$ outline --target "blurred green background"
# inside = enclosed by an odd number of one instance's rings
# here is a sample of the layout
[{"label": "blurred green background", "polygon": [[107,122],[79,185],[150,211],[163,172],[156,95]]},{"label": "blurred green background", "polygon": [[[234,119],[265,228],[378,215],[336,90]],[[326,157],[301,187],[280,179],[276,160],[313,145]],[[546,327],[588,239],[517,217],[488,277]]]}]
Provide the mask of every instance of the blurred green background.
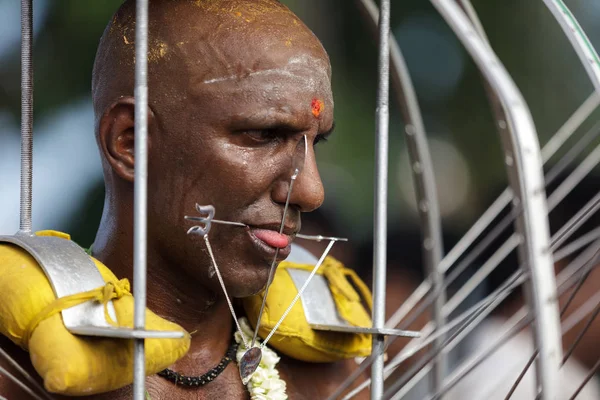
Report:
[{"label": "blurred green background", "polygon": [[[90,96],[90,76],[97,43],[107,22],[122,1],[35,0],[35,72],[34,229],[57,229],[71,232],[75,240],[85,246],[93,241],[103,204],[103,187],[98,155],[93,137],[93,119]],[[432,149],[445,228],[456,233],[464,232],[491,201],[490,196],[506,183],[499,141],[477,69],[443,20],[427,0],[392,1],[392,27],[404,53],[418,93]],[[328,143],[318,149],[319,164],[326,190],[326,200],[323,210],[336,234],[360,241],[371,235],[373,212],[374,138],[377,52],[375,40],[352,0],[285,0],[286,4],[314,30],[331,56],[336,113],[336,132]],[[534,118],[542,145],[594,90],[583,68],[560,28],[541,0],[474,0],[473,4],[483,23],[493,47],[522,91]],[[19,120],[20,116],[19,1],[0,0],[0,234],[10,234],[18,229]],[[402,119],[396,103],[392,100],[389,208],[391,226],[418,230],[412,185],[404,144]],[[596,0],[566,0],[594,44],[600,48],[600,2]],[[592,118],[583,129],[594,123]]]}]

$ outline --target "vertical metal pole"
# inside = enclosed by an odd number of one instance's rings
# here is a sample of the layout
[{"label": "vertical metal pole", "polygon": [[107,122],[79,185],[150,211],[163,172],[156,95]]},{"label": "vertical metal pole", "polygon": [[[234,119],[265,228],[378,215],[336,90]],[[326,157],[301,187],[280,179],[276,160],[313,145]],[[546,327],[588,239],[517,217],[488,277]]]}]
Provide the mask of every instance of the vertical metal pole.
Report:
[{"label": "vertical metal pole", "polygon": [[[136,0],[135,66],[135,164],[134,191],[134,296],[135,300],[134,315],[134,329],[145,329],[146,289],[147,222],[147,179],[148,175],[147,166],[148,153],[147,142],[148,88],[147,83],[147,48],[148,26],[148,0]],[[143,339],[134,339],[134,369],[133,396],[134,400],[143,400],[145,393],[145,352]]]},{"label": "vertical metal pole", "polygon": [[[389,46],[390,26],[390,0],[381,0],[379,26],[379,52],[378,67],[379,79],[377,99],[376,122],[376,140],[375,201],[374,240],[373,293],[374,297],[372,315],[374,328],[383,328],[385,323],[386,267],[387,227],[387,199],[388,177],[389,117],[389,58],[390,50]],[[371,370],[371,399],[378,400],[382,398],[383,393],[384,343],[384,335],[373,335],[372,352],[376,357]]]},{"label": "vertical metal pole", "polygon": [[32,229],[32,157],[33,135],[33,64],[32,55],[33,33],[33,13],[32,0],[22,0],[21,3],[21,169],[20,192],[20,224],[19,231],[25,233],[30,233]]}]

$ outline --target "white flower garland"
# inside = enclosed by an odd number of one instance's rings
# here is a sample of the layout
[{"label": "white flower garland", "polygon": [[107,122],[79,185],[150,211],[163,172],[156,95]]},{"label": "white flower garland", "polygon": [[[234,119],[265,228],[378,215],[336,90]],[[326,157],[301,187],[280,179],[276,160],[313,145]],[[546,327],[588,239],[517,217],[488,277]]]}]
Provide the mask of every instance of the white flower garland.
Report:
[{"label": "white flower garland", "polygon": [[[265,346],[262,349],[262,358],[257,369],[251,377],[247,385],[252,400],[287,400],[288,398],[286,391],[286,383],[280,377],[276,366],[280,359],[274,351]],[[245,317],[238,320],[245,338],[250,342],[253,335],[253,331]],[[235,341],[239,344],[236,356],[238,364],[247,349],[244,344],[240,332],[235,332]],[[257,338],[256,344],[260,344]]]}]

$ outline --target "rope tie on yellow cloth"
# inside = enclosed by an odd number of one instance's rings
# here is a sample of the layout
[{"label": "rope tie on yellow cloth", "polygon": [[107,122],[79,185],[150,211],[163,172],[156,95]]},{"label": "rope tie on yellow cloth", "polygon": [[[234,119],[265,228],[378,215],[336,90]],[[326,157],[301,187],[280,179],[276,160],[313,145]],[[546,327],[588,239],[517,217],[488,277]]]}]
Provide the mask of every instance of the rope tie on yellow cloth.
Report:
[{"label": "rope tie on yellow cloth", "polygon": [[130,289],[130,284],[128,279],[122,279],[116,282],[110,281],[103,286],[89,291],[59,298],[55,300],[44,308],[28,325],[23,335],[22,342],[22,347],[27,348],[31,336],[33,332],[42,321],[64,310],[84,303],[88,301],[96,301],[104,305],[104,315],[107,322],[111,325],[116,327],[120,326],[111,317],[108,311],[108,301],[126,296],[131,296]]},{"label": "rope tie on yellow cloth", "polygon": [[[364,300],[369,308],[372,309],[372,300],[370,291],[366,285],[361,281],[355,271],[344,267],[343,264],[331,257],[327,257],[322,268],[323,274],[330,284],[330,288],[339,312],[344,319],[355,326],[361,325],[359,321],[355,321],[355,315],[353,305]],[[352,284],[348,281],[347,277],[351,278]],[[360,295],[356,292],[355,287],[360,293]]]}]

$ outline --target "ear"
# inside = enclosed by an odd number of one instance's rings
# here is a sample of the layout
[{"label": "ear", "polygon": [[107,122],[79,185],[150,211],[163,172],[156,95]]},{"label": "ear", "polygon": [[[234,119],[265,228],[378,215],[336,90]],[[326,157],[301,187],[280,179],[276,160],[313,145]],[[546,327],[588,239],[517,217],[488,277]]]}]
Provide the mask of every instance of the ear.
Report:
[{"label": "ear", "polygon": [[[134,182],[134,171],[135,159],[134,155],[135,133],[134,129],[135,125],[135,119],[134,115],[135,107],[135,102],[133,97],[122,97],[107,108],[99,123],[99,144],[106,160],[116,174],[123,179],[130,182]],[[148,129],[149,133],[154,121],[154,114],[149,108],[148,113]],[[148,146],[150,149],[150,133],[148,136]]]}]

